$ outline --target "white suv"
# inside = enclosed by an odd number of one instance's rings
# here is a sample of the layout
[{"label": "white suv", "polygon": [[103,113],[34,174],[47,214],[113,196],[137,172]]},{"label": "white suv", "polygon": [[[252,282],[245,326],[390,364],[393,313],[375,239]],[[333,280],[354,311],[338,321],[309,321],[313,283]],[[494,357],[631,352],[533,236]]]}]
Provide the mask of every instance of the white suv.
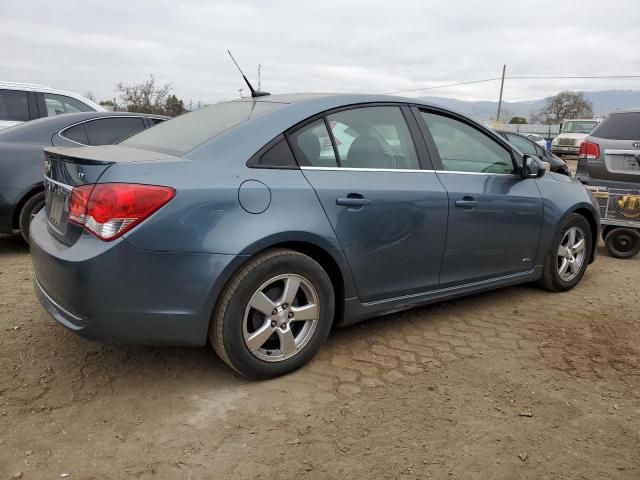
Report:
[{"label": "white suv", "polygon": [[22,83],[0,82],[0,130],[23,122],[43,117],[53,116],[64,113],[92,111],[104,111],[105,109],[93,102],[75,93],[53,89],[46,86]]}]

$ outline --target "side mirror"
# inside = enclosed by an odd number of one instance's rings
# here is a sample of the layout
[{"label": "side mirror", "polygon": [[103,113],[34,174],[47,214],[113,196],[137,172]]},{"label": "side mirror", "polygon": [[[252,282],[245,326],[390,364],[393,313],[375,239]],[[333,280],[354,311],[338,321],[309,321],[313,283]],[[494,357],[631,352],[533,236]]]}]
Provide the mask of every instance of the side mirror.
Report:
[{"label": "side mirror", "polygon": [[523,158],[523,167],[521,171],[521,175],[523,179],[528,178],[540,178],[545,174],[546,170],[544,163],[538,158],[532,155],[525,154]]}]

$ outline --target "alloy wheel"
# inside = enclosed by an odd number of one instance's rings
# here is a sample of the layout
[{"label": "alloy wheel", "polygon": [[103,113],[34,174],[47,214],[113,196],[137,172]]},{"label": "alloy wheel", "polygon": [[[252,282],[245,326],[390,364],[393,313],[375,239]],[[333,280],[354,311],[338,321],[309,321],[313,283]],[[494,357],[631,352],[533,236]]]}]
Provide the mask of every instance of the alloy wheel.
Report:
[{"label": "alloy wheel", "polygon": [[319,297],[316,289],[308,279],[296,274],[286,274],[276,276],[263,283],[253,294],[245,310],[243,322],[243,335],[246,346],[253,355],[262,360],[270,362],[285,361],[300,352],[313,336],[320,317]]},{"label": "alloy wheel", "polygon": [[586,237],[584,231],[579,227],[572,227],[566,231],[560,243],[557,254],[557,267],[559,276],[563,281],[568,282],[574,279],[580,272],[586,258]]}]

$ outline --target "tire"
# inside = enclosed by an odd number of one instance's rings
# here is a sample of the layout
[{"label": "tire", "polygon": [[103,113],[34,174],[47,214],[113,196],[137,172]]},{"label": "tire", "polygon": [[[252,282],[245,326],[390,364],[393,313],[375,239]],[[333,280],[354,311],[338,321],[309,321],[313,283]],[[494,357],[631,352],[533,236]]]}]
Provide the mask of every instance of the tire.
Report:
[{"label": "tire", "polygon": [[19,216],[19,229],[22,236],[27,243],[29,243],[29,229],[31,221],[35,215],[44,207],[45,201],[45,196],[44,192],[38,192],[28,199],[22,207]]},{"label": "tire", "polygon": [[[581,214],[572,214],[566,218],[553,239],[551,246],[544,263],[542,276],[538,283],[545,289],[555,292],[560,292],[570,290],[580,282],[588,266],[593,248],[593,236],[589,222]],[[581,232],[584,243],[582,250],[576,251],[564,249],[565,255],[561,256],[560,248],[568,242],[572,230],[574,232],[576,240]],[[570,262],[572,257],[576,263]]]},{"label": "tire", "polygon": [[640,234],[636,229],[621,227],[610,230],[605,238],[605,242],[607,249],[612,257],[620,259],[625,259],[632,258],[640,252]]},{"label": "tire", "polygon": [[[229,282],[223,291],[212,316],[209,338],[215,352],[224,362],[241,375],[257,379],[268,379],[289,373],[305,365],[315,355],[330,332],[334,317],[335,301],[331,280],[325,270],[312,258],[293,250],[277,249],[265,252],[250,260]],[[295,298],[286,292],[287,285],[293,286]],[[304,320],[303,315],[315,318]]]}]

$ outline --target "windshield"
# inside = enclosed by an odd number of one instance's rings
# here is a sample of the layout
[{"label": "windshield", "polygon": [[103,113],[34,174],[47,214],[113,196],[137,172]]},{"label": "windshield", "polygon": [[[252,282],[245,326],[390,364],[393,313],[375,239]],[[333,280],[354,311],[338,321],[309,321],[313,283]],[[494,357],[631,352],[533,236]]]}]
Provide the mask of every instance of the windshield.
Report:
[{"label": "windshield", "polygon": [[269,111],[285,105],[280,103],[253,101],[232,101],[217,104],[180,116],[143,131],[124,140],[119,144],[180,156],[192,150],[215,137],[236,126]]},{"label": "windshield", "polygon": [[588,134],[599,124],[595,121],[568,121],[563,124],[562,133],[581,133]]}]

